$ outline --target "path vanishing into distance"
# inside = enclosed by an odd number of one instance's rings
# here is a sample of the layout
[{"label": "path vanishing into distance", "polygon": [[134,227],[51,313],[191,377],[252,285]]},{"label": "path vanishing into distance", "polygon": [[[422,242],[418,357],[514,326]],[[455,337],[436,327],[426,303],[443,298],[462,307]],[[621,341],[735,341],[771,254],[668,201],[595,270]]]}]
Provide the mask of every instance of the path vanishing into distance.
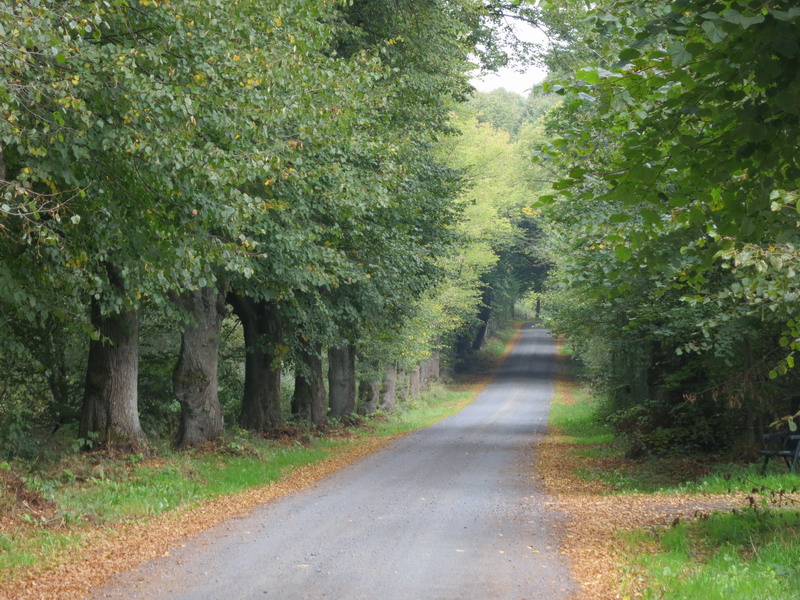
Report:
[{"label": "path vanishing into distance", "polygon": [[545,506],[546,499],[531,465],[536,443],[544,435],[553,382],[555,345],[546,330],[527,326],[495,378],[473,403],[456,415],[433,426],[408,435],[302,491],[270,503],[185,541],[166,556],[122,575],[107,586],[93,591],[90,598],[205,599],[301,599],[394,600],[433,599],[462,600],[566,598],[574,587],[553,533],[559,517]]}]

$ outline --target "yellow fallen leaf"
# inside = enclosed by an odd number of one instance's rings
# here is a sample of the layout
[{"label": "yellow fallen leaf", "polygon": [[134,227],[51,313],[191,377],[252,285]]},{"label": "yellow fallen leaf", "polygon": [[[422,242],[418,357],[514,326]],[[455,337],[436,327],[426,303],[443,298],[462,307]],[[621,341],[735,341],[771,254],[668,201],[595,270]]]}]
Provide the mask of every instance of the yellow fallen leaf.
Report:
[{"label": "yellow fallen leaf", "polygon": [[307,564],[301,564],[297,566],[299,567],[297,568],[307,568],[310,566]]}]

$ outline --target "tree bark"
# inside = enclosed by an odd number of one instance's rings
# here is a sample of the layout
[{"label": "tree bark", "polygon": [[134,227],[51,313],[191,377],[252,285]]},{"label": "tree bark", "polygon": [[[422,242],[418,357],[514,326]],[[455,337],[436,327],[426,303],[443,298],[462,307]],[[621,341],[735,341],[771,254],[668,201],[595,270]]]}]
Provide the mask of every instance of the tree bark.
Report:
[{"label": "tree bark", "polygon": [[245,370],[245,387],[239,423],[242,428],[257,432],[266,432],[282,424],[280,389],[281,369],[275,363],[277,357],[272,344],[279,341],[281,336],[277,304],[273,302],[255,301],[245,296],[229,293],[228,301],[239,318],[243,327],[246,351]]},{"label": "tree bark", "polygon": [[493,295],[490,288],[486,288],[483,295],[483,303],[480,309],[478,317],[481,323],[473,339],[471,347],[473,351],[479,350],[483,344],[487,333],[492,312]]},{"label": "tree bark", "polygon": [[429,389],[432,381],[432,362],[431,358],[427,358],[420,366],[420,382],[421,390],[426,391]]},{"label": "tree bark", "polygon": [[420,370],[420,387],[423,391],[429,389],[432,383],[439,381],[439,340],[437,339],[433,341],[433,348],[429,357],[423,361],[419,368]]},{"label": "tree bark", "polygon": [[340,417],[352,414],[355,410],[356,392],[355,369],[355,349],[353,345],[346,344],[339,347],[332,347],[328,349],[329,368],[328,372],[330,416],[335,417]]},{"label": "tree bark", "polygon": [[217,376],[219,344],[222,322],[225,315],[225,292],[214,287],[205,287],[184,294],[176,301],[194,320],[184,325],[179,357],[172,374],[173,390],[181,406],[181,418],[175,443],[178,449],[215,439],[224,429],[222,411],[217,394],[218,380]]},{"label": "tree bark", "polygon": [[53,333],[51,338],[43,345],[46,349],[44,359],[50,363],[46,376],[52,399],[49,410],[53,423],[53,434],[73,416],[75,411],[70,407],[69,396],[69,382],[66,357],[66,339],[54,332],[60,331],[60,324],[49,320],[48,325]]},{"label": "tree bark", "polygon": [[379,407],[384,410],[392,410],[396,405],[397,370],[396,364],[390,363],[385,366],[383,384],[380,391],[380,402]]},{"label": "tree bark", "polygon": [[440,337],[433,340],[433,348],[431,352],[430,363],[430,377],[432,381],[437,382],[441,379],[441,369],[440,350],[439,348],[441,341]]},{"label": "tree bark", "polygon": [[102,337],[90,341],[83,406],[78,437],[88,440],[94,437],[93,445],[105,446],[112,444],[123,451],[136,452],[146,449],[146,439],[139,422],[137,389],[138,369],[138,313],[133,309],[110,315],[102,315],[97,303],[93,301],[91,308],[92,323]]},{"label": "tree bark", "polygon": [[396,384],[396,394],[398,401],[403,400],[408,398],[408,388],[409,380],[406,368],[401,366],[397,367]]},{"label": "tree bark", "polygon": [[302,348],[298,351],[297,358],[299,363],[295,378],[295,389],[292,402],[294,414],[308,419],[315,425],[321,425],[326,421],[325,403],[326,399],[323,376],[323,371],[321,354],[322,350],[320,345],[315,345],[308,351]]},{"label": "tree bark", "polygon": [[416,366],[410,372],[409,389],[408,393],[410,398],[415,398],[419,397],[420,393],[420,367]]},{"label": "tree bark", "polygon": [[359,400],[358,413],[361,415],[369,415],[375,412],[378,407],[380,396],[380,380],[376,377],[371,377],[361,380],[359,387]]}]

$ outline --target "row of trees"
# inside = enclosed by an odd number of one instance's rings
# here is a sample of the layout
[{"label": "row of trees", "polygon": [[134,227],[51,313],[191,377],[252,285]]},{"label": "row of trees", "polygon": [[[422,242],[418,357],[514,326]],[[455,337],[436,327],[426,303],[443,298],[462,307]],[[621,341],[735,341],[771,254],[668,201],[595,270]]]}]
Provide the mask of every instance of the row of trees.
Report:
[{"label": "row of trees", "polygon": [[[118,0],[102,2],[54,1],[11,3],[0,8],[0,27],[6,40],[0,52],[0,283],[0,342],[4,359],[17,367],[4,378],[3,412],[25,411],[37,382],[46,382],[55,412],[73,404],[74,389],[81,389],[79,438],[138,450],[146,444],[138,407],[140,328],[179,325],[181,342],[171,380],[180,408],[178,447],[214,438],[224,427],[217,387],[221,324],[229,307],[241,323],[246,350],[239,425],[260,433],[281,425],[280,380],[282,368],[291,364],[296,377],[291,412],[316,424],[356,410],[355,355],[363,356],[363,404],[372,410],[381,381],[390,386],[398,363],[413,372],[444,335],[459,328],[475,305],[452,297],[457,272],[448,263],[468,248],[461,221],[463,172],[447,162],[441,150],[453,108],[469,91],[470,54],[477,53],[488,68],[505,60],[492,27],[517,3],[429,0],[403,2],[282,0]],[[74,368],[85,364],[85,377],[78,383]],[[329,367],[326,396],[322,359]]]},{"label": "row of trees", "polygon": [[607,390],[617,422],[641,450],[717,448],[734,438],[749,446],[771,420],[798,411],[795,354],[800,348],[800,321],[798,313],[798,189],[800,170],[796,148],[800,124],[796,62],[800,51],[800,11],[793,2],[694,1],[636,3],[619,0],[594,6],[581,3],[542,4],[558,41],[549,56],[554,74],[548,88],[564,96],[563,105],[549,116],[550,142],[537,149],[538,160],[558,174],[550,193],[540,196],[537,207],[549,224],[549,254],[557,266],[553,284],[553,318],[558,329],[569,337]]}]

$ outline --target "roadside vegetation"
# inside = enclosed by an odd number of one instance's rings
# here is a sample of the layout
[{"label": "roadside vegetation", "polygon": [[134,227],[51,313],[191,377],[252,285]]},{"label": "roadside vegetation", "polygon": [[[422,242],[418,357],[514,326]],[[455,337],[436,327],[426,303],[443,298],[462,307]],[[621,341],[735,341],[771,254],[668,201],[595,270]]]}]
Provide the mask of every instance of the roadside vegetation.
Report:
[{"label": "roadside vegetation", "polygon": [[577,377],[578,363],[563,353],[560,357],[560,376],[550,415],[550,429],[540,462],[548,489],[556,495],[559,508],[571,518],[565,542],[586,598],[634,598],[676,600],[794,598],[800,581],[800,475],[788,472],[782,462],[773,461],[765,475],[761,475],[761,460],[733,461],[726,456],[679,452],[639,458],[626,457],[631,443],[617,434],[605,411],[605,398],[583,378]]},{"label": "roadside vegetation", "polygon": [[[642,506],[642,526],[680,524],[668,536],[625,540],[704,565],[730,563],[737,573],[777,543],[791,555],[796,522],[782,511],[796,500],[794,480],[775,464],[764,478],[753,463],[764,433],[799,430],[800,274],[800,90],[797,73],[800,8],[793,1],[612,0],[608,2],[487,0],[250,0],[246,2],[123,0],[96,2],[43,0],[0,5],[0,27],[7,39],[0,56],[0,517],[44,532],[39,546],[57,552],[75,541],[51,529],[146,517],[269,480],[287,468],[301,470],[359,438],[357,424],[399,429],[396,406],[413,406],[436,381],[481,366],[481,348],[498,357],[504,348],[490,337],[522,304],[567,342],[591,387],[554,406],[555,437],[544,452],[554,490],[578,505],[600,494],[606,524]],[[468,82],[473,68],[488,71],[512,61],[545,66],[549,75],[525,97],[504,91],[476,94]],[[659,581],[642,565],[631,569],[631,588],[669,598],[668,582],[690,579],[677,564],[663,564]],[[547,32],[547,47],[522,42],[513,22],[525,22]],[[739,518],[752,548],[713,532],[734,527]],[[684,525],[687,515],[704,515],[717,507],[740,512]],[[796,572],[770,561],[778,581],[795,581]],[[653,522],[648,497],[665,507]]]},{"label": "roadside vegetation", "polygon": [[[240,495],[279,484],[284,491],[296,490],[404,434],[432,424],[462,409],[479,393],[513,341],[515,327],[508,326],[490,337],[491,347],[499,345],[504,351],[476,353],[472,371],[448,384],[436,383],[417,397],[403,400],[391,411],[379,411],[367,417],[354,417],[331,423],[324,430],[302,425],[286,427],[269,438],[238,429],[230,430],[215,441],[179,453],[166,443],[148,456],[101,450],[75,455],[67,445],[59,452],[55,447],[47,460],[17,461],[0,463],[0,478],[3,482],[0,508],[4,516],[0,521],[0,592],[14,589],[22,581],[36,580],[38,585],[48,585],[42,575],[55,565],[73,562],[87,550],[87,543],[99,535],[110,535],[122,525],[155,523],[161,516],[186,514],[214,500],[227,498],[235,506]],[[180,529],[170,529],[173,545],[181,535]],[[304,476],[303,467],[317,468],[313,477]],[[125,539],[115,539],[116,546],[123,552]]]},{"label": "roadside vegetation", "polygon": [[547,141],[533,151],[533,160],[550,174],[551,187],[530,204],[545,231],[541,248],[552,268],[547,283],[545,322],[567,341],[584,377],[553,408],[553,431],[541,461],[560,504],[575,517],[565,541],[588,598],[788,598],[798,596],[798,475],[788,474],[781,460],[772,460],[766,477],[760,475],[763,434],[796,432],[800,424],[800,376],[795,361],[800,350],[798,196],[800,172],[796,142],[800,128],[796,82],[800,12],[795,2],[688,1],[542,2],[544,21],[555,42],[546,59],[551,72],[543,88],[563,98],[543,119]]}]

